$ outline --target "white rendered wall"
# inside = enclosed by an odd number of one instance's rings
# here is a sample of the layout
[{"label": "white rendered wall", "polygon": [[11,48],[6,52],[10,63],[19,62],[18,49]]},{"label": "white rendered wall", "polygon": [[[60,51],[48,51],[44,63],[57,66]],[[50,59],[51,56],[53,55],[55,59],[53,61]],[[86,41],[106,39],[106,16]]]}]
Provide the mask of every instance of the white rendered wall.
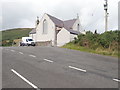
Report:
[{"label": "white rendered wall", "polygon": [[[54,45],[55,33],[55,25],[54,24],[48,16],[49,15],[45,14],[44,15],[36,29],[36,41],[39,42],[52,41],[52,45]],[[48,24],[48,30],[47,34],[43,34],[43,23],[44,19],[46,19]]]},{"label": "white rendered wall", "polygon": [[69,32],[65,29],[64,28],[62,29],[61,30],[57,35],[57,46],[62,46],[69,42],[70,42],[70,32]]},{"label": "white rendered wall", "polygon": [[29,37],[33,37],[32,38],[36,43],[36,34],[29,34]]},{"label": "white rendered wall", "polygon": [[79,23],[79,31],[81,32],[82,31],[82,27],[80,23],[80,21],[81,20],[77,19],[72,28],[74,29],[72,30],[78,31],[77,27]]}]

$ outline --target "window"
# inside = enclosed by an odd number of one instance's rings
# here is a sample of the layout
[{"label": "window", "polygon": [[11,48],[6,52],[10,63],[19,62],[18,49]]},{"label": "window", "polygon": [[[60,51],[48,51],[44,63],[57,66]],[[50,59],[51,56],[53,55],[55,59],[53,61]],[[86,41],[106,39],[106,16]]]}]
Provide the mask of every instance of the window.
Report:
[{"label": "window", "polygon": [[28,39],[28,41],[33,41],[33,39]]},{"label": "window", "polygon": [[26,42],[28,42],[28,39],[26,39]]},{"label": "window", "polygon": [[43,22],[43,34],[47,34],[48,27],[46,18]]},{"label": "window", "polygon": [[77,26],[77,30],[79,31],[79,23]]}]

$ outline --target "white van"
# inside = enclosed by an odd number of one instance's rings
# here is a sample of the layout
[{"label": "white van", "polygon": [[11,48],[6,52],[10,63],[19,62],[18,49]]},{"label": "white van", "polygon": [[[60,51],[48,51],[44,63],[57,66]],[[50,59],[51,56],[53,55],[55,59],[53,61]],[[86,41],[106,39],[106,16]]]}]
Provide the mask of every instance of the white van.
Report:
[{"label": "white van", "polygon": [[20,46],[35,46],[35,41],[31,38],[33,37],[22,37],[22,41],[20,42]]}]

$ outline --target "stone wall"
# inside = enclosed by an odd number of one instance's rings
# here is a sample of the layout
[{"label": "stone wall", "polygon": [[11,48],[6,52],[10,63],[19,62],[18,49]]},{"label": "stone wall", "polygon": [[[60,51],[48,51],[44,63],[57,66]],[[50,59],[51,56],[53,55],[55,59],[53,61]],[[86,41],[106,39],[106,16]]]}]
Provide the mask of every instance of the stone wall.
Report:
[{"label": "stone wall", "polygon": [[36,46],[52,46],[52,42],[50,41],[47,41],[43,42],[36,42]]}]

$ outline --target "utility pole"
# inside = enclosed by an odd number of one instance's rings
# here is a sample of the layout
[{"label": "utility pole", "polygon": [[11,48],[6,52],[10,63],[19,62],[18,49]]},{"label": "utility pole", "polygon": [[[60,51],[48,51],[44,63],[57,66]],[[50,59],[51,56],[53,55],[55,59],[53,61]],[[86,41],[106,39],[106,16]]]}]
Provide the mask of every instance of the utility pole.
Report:
[{"label": "utility pole", "polygon": [[109,15],[108,10],[108,0],[105,0],[104,8],[105,12],[105,31],[109,30],[108,29],[108,13]]}]

